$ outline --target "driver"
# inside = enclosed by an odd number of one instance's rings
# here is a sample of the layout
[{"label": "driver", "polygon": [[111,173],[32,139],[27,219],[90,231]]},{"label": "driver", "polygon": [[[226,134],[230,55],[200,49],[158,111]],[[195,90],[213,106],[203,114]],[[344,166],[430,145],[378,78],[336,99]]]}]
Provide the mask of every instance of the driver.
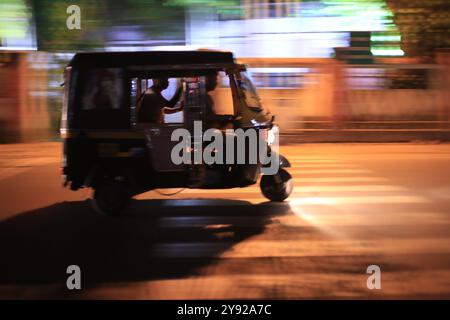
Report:
[{"label": "driver", "polygon": [[210,74],[205,77],[205,88],[207,93],[206,96],[206,105],[205,116],[208,128],[222,129],[230,126],[234,116],[230,115],[218,114],[216,111],[215,104],[214,100],[212,96],[214,91],[217,87],[218,83],[218,76],[219,76],[217,72]]},{"label": "driver", "polygon": [[207,93],[206,98],[206,109],[205,111],[206,115],[206,119],[209,125],[213,126],[217,124],[215,123],[217,119],[216,117],[215,106],[214,100],[211,94],[216,88],[218,84],[218,79],[217,81],[218,73],[212,73],[214,74],[207,75],[205,78],[205,88]]},{"label": "driver", "polygon": [[178,87],[173,97],[169,100],[165,99],[161,93],[164,90],[168,88],[169,84],[168,78],[152,78],[153,84],[149,89],[147,89],[137,111],[138,122],[164,123],[164,114],[170,114],[181,111],[183,108],[183,103],[178,107],[174,107],[180,98],[182,91],[182,86]]}]

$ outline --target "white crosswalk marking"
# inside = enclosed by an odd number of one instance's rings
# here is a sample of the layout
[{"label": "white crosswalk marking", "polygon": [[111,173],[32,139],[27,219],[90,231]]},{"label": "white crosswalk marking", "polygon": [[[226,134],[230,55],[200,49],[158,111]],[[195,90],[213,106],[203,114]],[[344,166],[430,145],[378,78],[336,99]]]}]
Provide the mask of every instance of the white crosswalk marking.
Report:
[{"label": "white crosswalk marking", "polygon": [[[382,226],[403,225],[421,227],[424,223],[424,216],[428,225],[446,225],[450,226],[450,217],[447,216],[440,212],[428,212],[424,211],[414,212],[397,212],[393,215],[391,212],[381,213],[375,216],[370,215],[359,212],[341,212],[338,214],[332,210],[316,210],[310,214],[308,209],[307,213],[300,213],[297,215],[286,215],[278,217],[273,217],[273,221],[289,227],[303,227],[311,224],[311,219],[314,219],[315,224],[325,225],[334,227],[345,226],[370,226],[375,227]],[[225,224],[228,220],[224,217],[220,221]]]},{"label": "white crosswalk marking", "polygon": [[320,183],[349,183],[372,182],[385,182],[388,180],[382,177],[360,176],[354,176],[346,177],[348,176],[341,177],[333,176],[321,177],[323,176],[315,177],[305,177],[297,175],[293,175],[294,179],[299,181],[301,183],[307,183],[311,184]]},{"label": "white crosswalk marking", "polygon": [[335,174],[371,174],[371,171],[363,169],[317,169],[311,170],[307,168],[293,168],[288,171],[292,174],[300,174],[300,176],[305,175],[318,174],[322,175]]},{"label": "white crosswalk marking", "polygon": [[[213,257],[220,253],[221,258],[293,257],[334,255],[387,254],[400,251],[413,254],[437,251],[450,246],[450,238],[424,239],[419,247],[410,243],[407,239],[391,244],[388,239],[378,242],[372,240],[350,239],[345,238],[345,233],[336,231],[348,226],[389,226],[396,223],[402,223],[406,219],[410,225],[421,226],[425,214],[430,222],[450,224],[449,219],[443,219],[442,214],[437,212],[431,214],[406,212],[397,216],[382,212],[369,222],[365,214],[352,211],[335,212],[340,207],[361,205],[388,204],[417,205],[431,203],[426,197],[414,193],[402,186],[390,184],[388,180],[367,169],[351,163],[335,159],[303,159],[295,156],[291,161],[294,167],[288,169],[297,183],[289,199],[282,204],[270,204],[290,207],[289,213],[283,215],[271,217],[269,225],[274,230],[283,226],[294,228],[334,228],[334,235],[343,236],[341,240],[334,240],[331,245],[327,239],[265,240],[254,238],[243,240],[229,249],[225,243],[215,242],[160,243],[152,254],[164,257]],[[254,228],[261,224],[261,217],[245,215],[225,216],[182,216],[162,217],[158,225],[163,228],[214,228],[218,230],[233,227]],[[231,198],[246,201],[254,204],[268,203],[261,193],[258,185],[248,187],[219,190],[188,189],[178,195],[178,199],[168,200],[167,206],[191,206],[206,205],[213,195],[224,199]]]},{"label": "white crosswalk marking", "polygon": [[[293,175],[295,183],[294,190],[287,202],[292,206],[313,206],[322,205],[333,206],[359,204],[410,204],[429,203],[428,199],[422,196],[411,194],[407,188],[401,186],[389,184],[387,179],[377,176],[370,170],[366,169],[347,161],[329,158],[327,159],[321,158],[293,156],[289,158],[294,167],[286,169]],[[218,198],[230,198],[243,200],[255,204],[268,201],[262,195],[258,185],[244,188],[218,189],[207,190],[201,189],[187,189],[178,195],[177,199],[192,199],[187,202],[179,202],[178,205],[196,205],[192,198],[210,198],[212,194]],[[171,203],[175,205],[177,200],[169,200],[168,204]],[[146,194],[138,198],[146,198]]]},{"label": "white crosswalk marking", "polygon": [[413,243],[408,239],[398,239],[394,242],[389,237],[378,241],[366,240],[340,239],[336,239],[332,242],[326,239],[317,239],[313,241],[309,239],[287,240],[280,241],[274,240],[249,240],[237,243],[232,248],[228,248],[227,243],[202,243],[191,242],[169,243],[161,243],[154,249],[153,254],[158,256],[167,257],[188,257],[193,258],[217,256],[217,254],[227,248],[227,250],[220,254],[220,258],[247,258],[280,257],[330,256],[337,255],[386,254],[394,254],[400,252],[407,254],[415,254],[450,253],[450,238],[437,238],[421,239],[419,244]]},{"label": "white crosswalk marking", "polygon": [[[439,212],[400,212],[393,215],[390,213],[381,214],[375,217],[368,218],[367,214],[356,213],[352,212],[341,212],[338,216],[335,212],[327,211],[315,211],[312,218],[318,223],[335,227],[344,226],[385,226],[403,224],[410,226],[422,226],[424,221],[424,216],[429,224],[436,225],[440,224],[450,226],[450,218]],[[244,215],[234,216],[212,216],[193,215],[189,216],[173,216],[161,217],[158,221],[158,226],[162,228],[195,228],[209,226],[221,226],[254,227],[260,225],[262,221],[261,217]],[[293,227],[304,227],[311,224],[300,216],[289,214],[288,215],[278,216],[270,218],[271,223],[279,224],[284,226]]]},{"label": "white crosswalk marking", "polygon": [[297,198],[290,201],[290,205],[297,205],[301,206],[308,205],[329,205],[352,204],[388,204],[397,203],[427,203],[431,202],[426,198],[417,196],[400,195],[402,196],[358,196],[336,197],[319,197]]},{"label": "white crosswalk marking", "polygon": [[[366,192],[370,191],[374,192],[378,191],[382,192],[403,191],[407,191],[405,187],[390,185],[319,185],[305,186],[299,185],[301,186],[295,186],[293,193],[324,192]],[[214,189],[210,190],[198,189],[189,189],[184,191],[185,193],[194,194],[222,194],[225,192],[222,190],[218,190]],[[260,192],[260,188],[257,186],[251,186],[253,187],[239,188],[241,189],[235,188],[231,190],[234,192],[246,192],[244,193],[253,192]]]},{"label": "white crosswalk marking", "polygon": [[351,164],[339,163],[304,163],[301,161],[291,162],[291,165],[296,165],[294,166],[299,168],[297,169],[306,168],[355,168],[355,165]]}]

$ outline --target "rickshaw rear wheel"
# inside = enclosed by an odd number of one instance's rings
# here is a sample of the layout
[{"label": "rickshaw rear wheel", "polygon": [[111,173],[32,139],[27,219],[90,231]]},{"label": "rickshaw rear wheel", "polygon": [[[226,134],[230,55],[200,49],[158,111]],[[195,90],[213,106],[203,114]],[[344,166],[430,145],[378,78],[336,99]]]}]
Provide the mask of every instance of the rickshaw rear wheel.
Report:
[{"label": "rickshaw rear wheel", "polygon": [[95,209],[101,213],[111,216],[118,216],[122,214],[130,202],[131,198],[129,191],[125,182],[118,179],[105,179],[96,186],[94,190],[93,197],[93,204]]},{"label": "rickshaw rear wheel", "polygon": [[265,197],[272,201],[281,202],[285,200],[292,193],[293,187],[293,180],[291,175],[287,171],[283,169],[279,169],[276,175],[263,175],[261,179],[260,186],[262,192]]}]

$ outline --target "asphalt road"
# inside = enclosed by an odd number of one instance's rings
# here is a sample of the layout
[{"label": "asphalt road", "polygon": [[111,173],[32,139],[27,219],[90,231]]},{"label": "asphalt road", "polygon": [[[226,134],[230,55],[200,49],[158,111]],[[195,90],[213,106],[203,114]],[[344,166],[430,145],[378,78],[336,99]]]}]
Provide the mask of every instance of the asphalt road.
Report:
[{"label": "asphalt road", "polygon": [[[186,190],[174,196],[165,196],[152,192],[137,196],[125,217],[113,218],[99,215],[90,207],[89,190],[74,192],[62,188],[59,173],[60,146],[56,143],[0,145],[0,298],[40,298],[217,299],[243,298],[251,299],[352,298],[386,299],[405,298],[450,298],[450,144],[318,144],[287,146],[281,149],[294,166],[290,171],[295,179],[295,189],[288,201],[280,204],[269,203],[261,195],[257,186],[242,189],[220,190]],[[66,286],[66,267],[74,264],[81,267],[82,289],[69,291]],[[378,265],[381,270],[381,289],[368,290],[366,283],[368,276],[366,270],[369,265]]]}]

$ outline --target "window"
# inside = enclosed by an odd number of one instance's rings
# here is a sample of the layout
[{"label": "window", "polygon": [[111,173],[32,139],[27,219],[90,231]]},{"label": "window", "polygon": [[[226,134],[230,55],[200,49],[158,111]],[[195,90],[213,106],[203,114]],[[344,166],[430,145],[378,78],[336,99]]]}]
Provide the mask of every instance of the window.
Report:
[{"label": "window", "polygon": [[242,92],[244,96],[247,107],[254,110],[259,112],[262,111],[261,104],[261,100],[256,91],[256,88],[253,86],[250,75],[246,72],[241,72],[238,77],[237,80],[238,86],[239,88]]},{"label": "window", "polygon": [[[234,114],[233,107],[233,101],[232,94],[229,82],[229,77],[222,71],[217,74],[215,82],[217,84],[207,92],[209,96],[213,101],[214,113],[218,115],[230,115]],[[211,76],[212,79],[215,76]]]},{"label": "window", "polygon": [[[184,70],[173,74],[158,72],[156,76],[148,74],[137,77],[131,78],[131,103],[132,115],[131,120],[133,124],[142,123],[181,123],[188,122],[195,118],[211,119],[216,115],[234,115],[233,98],[231,91],[229,78],[225,72],[213,70],[201,70],[198,75],[189,71]],[[156,91],[154,87],[159,87]]]},{"label": "window", "polygon": [[104,69],[93,69],[85,71],[84,76],[84,80],[82,86],[82,93],[81,110],[117,110],[121,108],[121,104],[123,97],[123,90],[121,78],[121,69],[115,68],[106,68]]},{"label": "window", "polygon": [[184,78],[177,78],[160,77],[156,78],[131,78],[132,115],[131,123],[184,123],[182,107],[184,90],[182,84]]}]

